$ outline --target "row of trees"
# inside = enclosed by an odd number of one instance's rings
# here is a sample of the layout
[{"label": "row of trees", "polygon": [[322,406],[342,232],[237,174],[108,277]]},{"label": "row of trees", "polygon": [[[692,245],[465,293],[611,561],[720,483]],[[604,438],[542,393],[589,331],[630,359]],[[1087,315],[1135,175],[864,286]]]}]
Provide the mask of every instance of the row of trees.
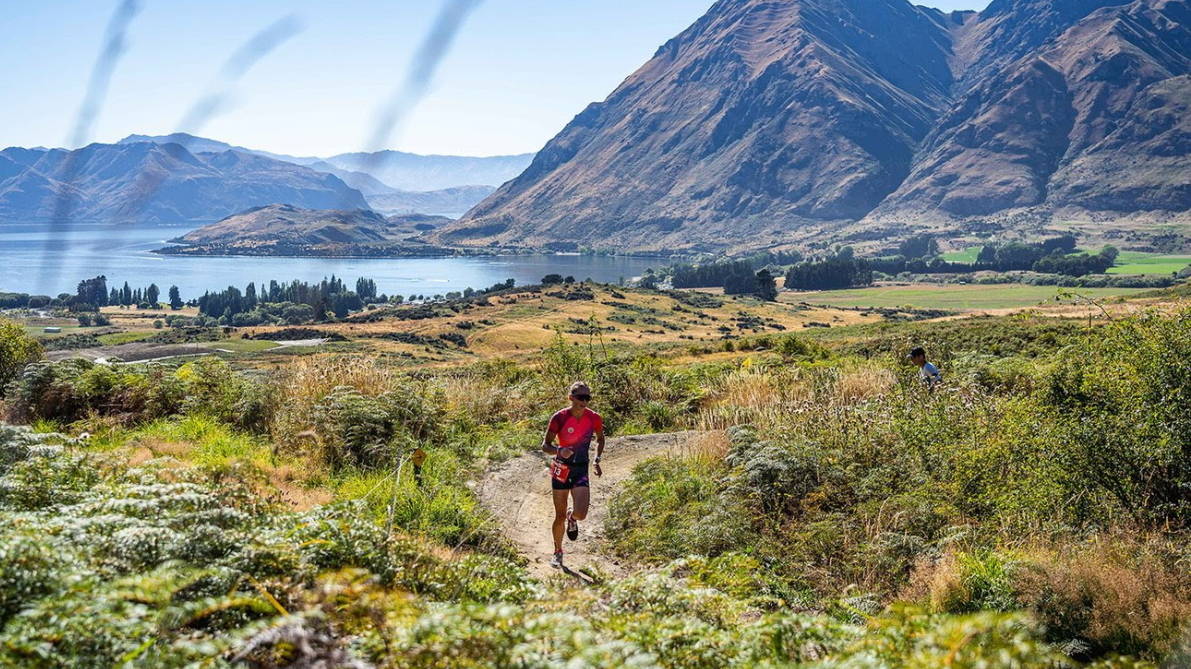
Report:
[{"label": "row of trees", "polygon": [[818,260],[806,261],[793,266],[786,272],[785,285],[788,289],[802,290],[821,290],[845,288],[872,284],[872,270],[866,261],[855,257],[851,247],[845,247],[834,255]]},{"label": "row of trees", "polygon": [[[407,299],[399,294],[391,297],[378,293],[376,280],[361,277],[355,281],[355,291],[350,291],[344,280],[333,275],[316,284],[295,280],[284,284],[275,280],[259,284],[251,282],[242,291],[233,285],[222,291],[204,293],[202,297],[189,303],[199,307],[200,316],[229,325],[250,325],[268,322],[299,323],[325,319],[329,313],[341,318],[369,303],[402,303]],[[142,308],[155,308],[160,305],[161,291],[155,282],[144,288],[133,288],[126,282],[120,287],[109,287],[106,275],[78,281],[75,294],[63,293],[56,297],[10,292],[0,293],[0,309],[34,308],[65,309],[79,313],[92,313],[104,306],[136,306]],[[466,299],[479,295],[512,288],[516,283],[512,278],[486,288],[447,292],[445,299]],[[172,285],[168,290],[168,303],[171,309],[178,310],[186,305],[177,286]],[[415,302],[444,299],[443,295],[409,294],[408,301]],[[559,281],[575,281],[571,276]]]},{"label": "row of trees", "polygon": [[1098,254],[1076,253],[1077,239],[1071,235],[1062,235],[1034,243],[1013,242],[983,245],[974,263],[948,262],[938,256],[938,244],[931,235],[919,235],[906,240],[899,245],[897,254],[868,259],[871,270],[892,274],[905,272],[918,273],[968,273],[987,270],[1006,271],[1025,271],[1072,276],[1103,273],[1114,264],[1119,252],[1115,247],[1105,246]]},{"label": "row of trees", "polygon": [[[272,321],[278,318],[287,322],[300,322],[325,319],[329,312],[340,318],[364,307],[364,300],[358,292],[348,290],[342,279],[333,275],[316,284],[294,280],[288,283],[280,283],[274,280],[258,289],[254,282],[249,282],[243,291],[233,285],[220,292],[207,292],[197,300],[200,315],[221,319],[227,324],[253,325]],[[362,290],[372,299],[377,297],[375,283],[369,279],[359,279],[356,284],[357,291]],[[262,308],[266,305],[287,305],[294,307],[287,312],[284,306],[277,308]],[[237,318],[242,313],[250,316]]]},{"label": "row of trees", "polygon": [[[93,278],[83,280],[78,283],[71,307],[76,311],[94,311],[103,306],[136,306],[144,308],[156,308],[160,303],[160,289],[154,282],[143,288],[132,288],[126,281],[121,288],[113,287],[108,290],[106,275],[101,275]],[[169,303],[171,308],[177,310],[184,305],[177,286],[171,286],[169,290]]]},{"label": "row of trees", "polygon": [[108,299],[107,304],[125,306],[140,305],[144,304],[152,307],[159,305],[160,290],[155,283],[143,289],[139,288],[133,290],[126,281],[121,289],[111,288]]},{"label": "row of trees", "polygon": [[727,290],[728,284],[737,285],[750,281],[754,277],[756,270],[752,262],[748,260],[737,260],[695,265],[678,265],[673,268],[671,275],[671,285],[676,288],[723,287]]},{"label": "row of trees", "polygon": [[[269,323],[295,324],[326,320],[331,316],[342,319],[352,312],[362,310],[366,304],[385,303],[399,304],[407,300],[403,296],[379,294],[374,279],[358,278],[353,292],[342,279],[333,275],[317,283],[309,283],[297,280],[286,283],[270,280],[268,284],[251,282],[242,291],[234,285],[216,293],[208,291],[196,301],[201,317],[215,320],[224,325],[247,326]],[[486,293],[512,288],[516,283],[512,278],[485,289],[470,289],[446,293],[446,299],[465,299]],[[431,299],[443,299],[442,294],[431,297],[412,293],[407,299],[411,302],[419,302]]]}]

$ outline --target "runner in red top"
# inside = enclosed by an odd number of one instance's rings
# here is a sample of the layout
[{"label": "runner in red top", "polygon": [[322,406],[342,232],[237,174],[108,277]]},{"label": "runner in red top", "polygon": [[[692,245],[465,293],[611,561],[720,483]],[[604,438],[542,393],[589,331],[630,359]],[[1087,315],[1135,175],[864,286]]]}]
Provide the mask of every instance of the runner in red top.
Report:
[{"label": "runner in red top", "polygon": [[[605,444],[601,415],[586,407],[591,399],[591,392],[586,383],[579,381],[572,384],[569,391],[570,407],[562,409],[552,417],[542,444],[543,451],[554,456],[550,469],[555,515],[552,527],[555,553],[550,565],[561,569],[563,556],[562,539],[565,527],[567,536],[573,541],[578,535],[578,521],[586,518],[590,499],[590,485],[588,471],[591,442],[596,439],[596,457],[591,461],[595,475],[602,476],[600,461]],[[573,498],[574,508],[568,512],[568,496]]]}]

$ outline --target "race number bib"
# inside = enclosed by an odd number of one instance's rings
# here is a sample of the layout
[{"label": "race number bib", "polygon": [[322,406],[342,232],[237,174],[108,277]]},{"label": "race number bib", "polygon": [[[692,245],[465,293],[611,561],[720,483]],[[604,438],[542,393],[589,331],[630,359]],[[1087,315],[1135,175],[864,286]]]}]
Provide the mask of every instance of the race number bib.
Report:
[{"label": "race number bib", "polygon": [[570,471],[570,467],[558,460],[552,460],[550,468],[551,477],[555,480],[563,483],[567,482]]}]

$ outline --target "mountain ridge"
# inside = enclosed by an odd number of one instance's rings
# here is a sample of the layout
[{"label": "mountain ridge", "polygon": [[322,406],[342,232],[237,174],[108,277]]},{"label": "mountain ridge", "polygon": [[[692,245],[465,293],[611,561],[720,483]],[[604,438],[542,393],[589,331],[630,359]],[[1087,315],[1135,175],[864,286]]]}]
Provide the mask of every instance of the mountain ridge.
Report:
[{"label": "mountain ridge", "polygon": [[362,195],[335,176],[253,154],[228,151],[195,155],[177,143],[136,142],[125,144],[91,144],[76,150],[54,149],[40,151],[16,147],[0,150],[0,220],[30,222],[51,220],[65,210],[71,220],[113,222],[207,222],[250,207],[279,202],[318,209],[337,206],[368,207]]},{"label": "mountain ridge", "polygon": [[426,192],[456,187],[484,185],[497,186],[515,176],[529,163],[534,153],[485,156],[463,156],[443,154],[421,154],[392,150],[369,152],[347,152],[325,157],[288,155],[239,146],[186,133],[174,133],[166,135],[129,135],[116,143],[152,142],[181,144],[193,152],[204,152],[232,150],[264,156],[359,180],[367,188],[381,189],[366,180],[371,179],[395,191],[412,192]]}]

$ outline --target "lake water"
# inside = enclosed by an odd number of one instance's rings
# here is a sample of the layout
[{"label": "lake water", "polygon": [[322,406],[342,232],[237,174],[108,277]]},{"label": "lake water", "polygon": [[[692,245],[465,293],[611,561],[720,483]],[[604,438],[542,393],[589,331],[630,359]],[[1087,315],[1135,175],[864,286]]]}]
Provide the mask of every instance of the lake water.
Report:
[{"label": "lake water", "polygon": [[379,291],[388,294],[442,294],[467,288],[484,288],[513,277],[519,285],[535,283],[549,272],[610,283],[641,275],[646,268],[669,264],[665,259],[561,255],[382,259],[245,257],[185,257],[157,255],[150,252],[166,245],[165,240],[184,234],[194,227],[122,227],[76,224],[50,241],[46,225],[0,225],[0,291],[55,295],[62,292],[74,293],[79,280],[105,274],[109,287],[127,282],[135,288],[157,283],[164,297],[169,285],[178,285],[184,300],[196,297],[207,291],[234,285],[241,289],[249,282],[288,281],[294,279],[313,282],[334,274],[352,285],[357,277],[374,278]]}]

